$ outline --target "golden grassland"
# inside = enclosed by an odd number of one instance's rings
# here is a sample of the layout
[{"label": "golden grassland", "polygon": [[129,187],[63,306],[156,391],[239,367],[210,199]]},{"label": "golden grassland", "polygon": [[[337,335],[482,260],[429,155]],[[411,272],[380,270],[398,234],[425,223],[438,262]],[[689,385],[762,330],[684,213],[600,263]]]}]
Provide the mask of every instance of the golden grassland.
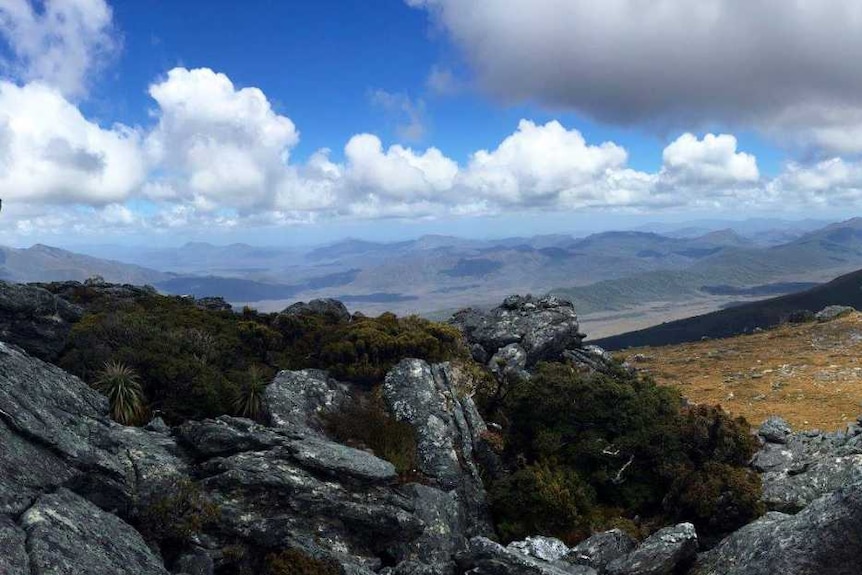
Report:
[{"label": "golden grassland", "polygon": [[755,427],[772,415],[782,416],[796,429],[817,429],[828,431],[843,429],[862,412],[862,313],[853,313],[825,323],[788,324],[759,333],[671,346],[627,349],[616,354],[642,371],[651,374],[659,384],[677,387],[691,402],[718,405],[734,415],[742,415]]}]

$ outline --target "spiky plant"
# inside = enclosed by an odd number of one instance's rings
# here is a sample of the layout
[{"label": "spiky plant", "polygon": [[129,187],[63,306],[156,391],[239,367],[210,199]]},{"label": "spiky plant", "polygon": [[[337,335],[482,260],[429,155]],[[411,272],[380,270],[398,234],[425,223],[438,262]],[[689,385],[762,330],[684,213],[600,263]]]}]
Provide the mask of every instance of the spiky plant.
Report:
[{"label": "spiky plant", "polygon": [[241,386],[233,403],[235,413],[239,416],[255,420],[260,418],[262,411],[263,394],[266,387],[265,373],[258,366],[254,365],[248,369],[245,380]]},{"label": "spiky plant", "polygon": [[103,369],[99,371],[94,384],[95,388],[109,399],[111,417],[116,421],[124,425],[133,425],[140,422],[145,412],[144,397],[138,374],[134,369],[119,361],[110,361],[105,363]]}]

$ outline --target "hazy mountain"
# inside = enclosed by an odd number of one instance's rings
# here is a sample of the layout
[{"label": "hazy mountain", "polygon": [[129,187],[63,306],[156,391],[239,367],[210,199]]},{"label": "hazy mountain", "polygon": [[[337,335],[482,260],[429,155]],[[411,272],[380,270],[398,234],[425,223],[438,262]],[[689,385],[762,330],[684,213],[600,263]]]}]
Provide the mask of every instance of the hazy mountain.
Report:
[{"label": "hazy mountain", "polygon": [[83,280],[96,275],[102,276],[105,280],[116,283],[149,284],[168,279],[170,275],[153,269],[131,264],[97,258],[53,247],[38,244],[28,248],[20,249],[16,248],[0,247],[0,279],[18,282],[39,282],[61,280]]}]

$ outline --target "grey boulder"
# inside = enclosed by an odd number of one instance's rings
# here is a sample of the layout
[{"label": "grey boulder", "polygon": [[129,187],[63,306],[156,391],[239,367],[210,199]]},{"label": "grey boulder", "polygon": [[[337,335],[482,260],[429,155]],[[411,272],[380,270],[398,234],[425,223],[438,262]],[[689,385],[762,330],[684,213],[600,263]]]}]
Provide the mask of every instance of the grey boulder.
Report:
[{"label": "grey boulder", "polygon": [[83,310],[46,290],[33,285],[15,284],[0,281],[0,340],[19,346],[35,357],[49,361],[55,360],[65,345],[69,333],[73,324],[82,318]]},{"label": "grey boulder", "polygon": [[683,523],[678,525],[664,528],[658,531],[643,541],[635,550],[624,556],[610,562],[605,569],[609,575],[670,575],[680,571],[692,563],[696,556],[698,545],[698,539],[693,525],[689,523]]},{"label": "grey boulder", "polygon": [[566,561],[573,564],[589,566],[602,573],[611,562],[624,556],[633,551],[637,546],[637,540],[618,528],[608,531],[596,534],[581,542],[571,549],[570,553],[565,557]]}]

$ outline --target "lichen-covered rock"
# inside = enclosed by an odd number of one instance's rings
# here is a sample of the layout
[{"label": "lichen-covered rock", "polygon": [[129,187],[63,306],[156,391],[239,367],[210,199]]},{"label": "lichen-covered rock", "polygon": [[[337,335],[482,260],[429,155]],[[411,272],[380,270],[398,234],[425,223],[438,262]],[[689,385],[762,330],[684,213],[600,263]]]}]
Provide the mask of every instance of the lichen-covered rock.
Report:
[{"label": "lichen-covered rock", "polygon": [[526,371],[527,361],[527,355],[523,348],[517,343],[513,343],[501,348],[494,353],[487,365],[491,372],[501,379],[514,375],[523,378],[528,378],[530,374]]},{"label": "lichen-covered rock", "polygon": [[773,443],[782,444],[786,443],[788,436],[792,433],[792,429],[788,422],[780,417],[774,416],[767,419],[757,430],[757,435],[767,443]]},{"label": "lichen-covered rock", "polygon": [[65,489],[61,489],[56,493],[41,496],[21,517],[20,524],[26,533],[30,570],[33,575],[77,575],[84,573],[91,575],[168,575],[161,561],[147,546],[138,532],[114,515],[106,513],[84,499]]},{"label": "lichen-covered rock", "polygon": [[583,541],[571,549],[570,553],[565,557],[565,561],[573,564],[590,566],[602,574],[609,563],[624,556],[633,551],[637,546],[637,541],[632,537],[620,529],[614,529],[606,532],[596,534]]},{"label": "lichen-covered rock", "polygon": [[19,346],[33,356],[52,362],[63,349],[72,324],[81,319],[84,310],[43,289],[34,285],[16,284],[0,281],[0,340]]},{"label": "lichen-covered rock", "polygon": [[458,563],[462,570],[477,575],[596,575],[596,571],[590,567],[578,565],[571,565],[562,561],[553,562],[545,561],[511,548],[507,548],[484,537],[476,537],[470,540],[468,548],[458,556]]},{"label": "lichen-covered rock", "polygon": [[796,515],[789,515],[773,512],[731,534],[713,549],[700,557],[694,571],[694,575],[770,575],[778,573],[785,575],[858,575],[860,571],[859,557],[862,557],[862,536],[859,529],[862,524],[862,484],[856,483],[824,496],[811,503]]},{"label": "lichen-covered rock", "polygon": [[402,361],[387,374],[383,387],[384,400],[395,418],[411,425],[416,433],[418,468],[433,485],[445,491],[456,491],[459,502],[459,511],[464,537],[493,534],[484,487],[476,457],[484,441],[482,436],[488,430],[471,397],[465,395],[455,370],[448,363],[431,365],[422,360],[408,359]]},{"label": "lichen-covered rock", "polygon": [[26,535],[9,516],[0,515],[0,574],[7,575],[30,575],[29,559],[26,549]]},{"label": "lichen-covered rock", "polygon": [[271,425],[299,430],[306,429],[320,429],[319,415],[335,411],[351,399],[348,386],[329,377],[327,373],[319,370],[308,369],[299,371],[280,371],[274,380],[266,389],[264,395],[264,411]]},{"label": "lichen-covered rock", "polygon": [[835,305],[825,307],[814,315],[818,322],[828,322],[848,314],[856,312],[855,308],[849,306]]},{"label": "lichen-covered rock", "polygon": [[582,372],[591,373],[595,372],[609,374],[613,374],[615,370],[619,369],[610,353],[598,346],[594,345],[590,345],[579,348],[566,349],[561,356]]},{"label": "lichen-covered rock", "polygon": [[862,430],[857,426],[850,426],[847,432],[823,433],[809,431],[792,434],[788,425],[780,419],[774,418],[767,421],[758,432],[764,444],[752,461],[752,466],[762,472],[763,493],[762,498],[769,509],[778,511],[795,512],[819,497],[858,479],[862,479]]},{"label": "lichen-covered rock", "polygon": [[334,299],[327,298],[325,299],[315,299],[308,302],[298,302],[291,305],[281,312],[284,316],[320,315],[337,322],[340,321],[349,321],[351,317],[349,311],[343,303]]},{"label": "lichen-covered rock", "polygon": [[544,561],[552,562],[557,561],[568,555],[571,550],[560,540],[552,537],[538,536],[533,536],[521,541],[511,542],[507,547],[520,553],[528,555]]},{"label": "lichen-covered rock", "polygon": [[487,357],[492,357],[500,349],[511,344],[519,344],[526,354],[527,366],[532,368],[538,361],[557,359],[565,349],[580,347],[584,334],[580,333],[578,319],[573,306],[569,301],[553,296],[537,298],[529,296],[511,296],[500,306],[487,311],[470,308],[457,312],[449,322],[460,328],[470,344],[480,346]]},{"label": "lichen-covered rock", "polygon": [[307,469],[315,470],[343,481],[355,480],[373,483],[386,483],[396,479],[397,475],[394,465],[366,452],[319,438],[311,436],[305,438],[289,442],[287,448],[298,463]]},{"label": "lichen-covered rock", "polygon": [[689,523],[683,523],[678,525],[665,528],[658,531],[646,539],[635,550],[624,556],[610,562],[605,569],[609,575],[671,575],[680,571],[693,562],[697,553],[698,543],[697,536],[693,525]]}]

